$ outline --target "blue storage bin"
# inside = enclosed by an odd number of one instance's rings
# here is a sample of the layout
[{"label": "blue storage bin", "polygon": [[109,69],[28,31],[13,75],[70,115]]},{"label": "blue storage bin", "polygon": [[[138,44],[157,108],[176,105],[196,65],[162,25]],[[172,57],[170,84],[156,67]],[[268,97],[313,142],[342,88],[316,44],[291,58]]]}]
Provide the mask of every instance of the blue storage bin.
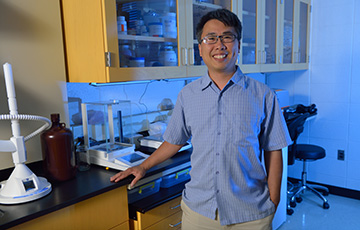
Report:
[{"label": "blue storage bin", "polygon": [[160,184],[162,180],[162,178],[160,178],[158,179],[153,181],[146,184],[142,185],[138,187],[133,188],[133,189],[128,191],[128,202],[131,203],[137,201],[153,194],[160,191]]},{"label": "blue storage bin", "polygon": [[162,177],[162,181],[160,185],[160,187],[164,188],[168,188],[175,185],[190,179],[190,173],[191,167],[185,169],[169,175]]}]

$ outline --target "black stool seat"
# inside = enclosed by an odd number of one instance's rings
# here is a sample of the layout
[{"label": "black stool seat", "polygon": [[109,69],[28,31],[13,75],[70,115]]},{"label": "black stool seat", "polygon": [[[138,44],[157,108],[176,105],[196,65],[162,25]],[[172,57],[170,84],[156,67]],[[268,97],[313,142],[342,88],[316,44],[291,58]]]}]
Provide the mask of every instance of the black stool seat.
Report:
[{"label": "black stool seat", "polygon": [[298,144],[297,143],[296,148],[295,158],[301,160],[316,160],[324,158],[326,156],[325,151],[325,149],[319,146],[307,144]]}]

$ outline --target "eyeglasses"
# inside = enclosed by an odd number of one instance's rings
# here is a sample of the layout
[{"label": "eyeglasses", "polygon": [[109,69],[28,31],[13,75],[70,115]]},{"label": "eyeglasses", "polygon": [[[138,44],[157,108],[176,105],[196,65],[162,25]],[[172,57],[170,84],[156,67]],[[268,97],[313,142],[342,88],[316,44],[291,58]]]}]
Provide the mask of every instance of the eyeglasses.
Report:
[{"label": "eyeglasses", "polygon": [[217,35],[219,36],[212,35],[208,35],[201,39],[205,44],[213,44],[217,43],[217,42],[219,38],[222,43],[230,43],[234,41],[237,37],[233,34],[226,34],[222,35]]}]

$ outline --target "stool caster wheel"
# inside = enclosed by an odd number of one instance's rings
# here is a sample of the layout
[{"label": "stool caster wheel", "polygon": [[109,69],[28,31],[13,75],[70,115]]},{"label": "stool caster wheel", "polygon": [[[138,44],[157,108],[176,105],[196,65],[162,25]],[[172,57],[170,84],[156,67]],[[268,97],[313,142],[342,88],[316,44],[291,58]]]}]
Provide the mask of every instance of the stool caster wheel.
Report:
[{"label": "stool caster wheel", "polygon": [[330,205],[326,202],[324,202],[323,205],[323,209],[329,209],[330,207]]},{"label": "stool caster wheel", "polygon": [[292,215],[294,212],[294,210],[289,208],[287,210],[287,215]]},{"label": "stool caster wheel", "polygon": [[296,197],[296,201],[297,203],[301,203],[303,199],[300,197]]},{"label": "stool caster wheel", "polygon": [[290,207],[295,208],[296,206],[296,202],[294,201],[290,201]]}]

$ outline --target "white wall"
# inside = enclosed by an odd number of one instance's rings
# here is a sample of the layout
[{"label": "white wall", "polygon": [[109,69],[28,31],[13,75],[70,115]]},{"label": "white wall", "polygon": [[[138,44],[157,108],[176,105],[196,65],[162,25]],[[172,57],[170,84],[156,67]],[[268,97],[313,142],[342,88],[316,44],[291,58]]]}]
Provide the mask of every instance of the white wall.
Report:
[{"label": "white wall", "polygon": [[[37,0],[26,1],[22,0],[0,0],[0,97],[0,114],[8,114],[9,112],[7,101],[3,69],[2,65],[7,61],[12,65],[19,114],[30,114],[43,116],[49,118],[51,113],[60,113],[61,120],[65,121],[67,117],[65,110],[67,98],[65,81],[66,80],[61,25],[60,8],[59,1]],[[39,135],[26,142],[26,146],[28,155],[28,162],[39,161],[42,157]],[[39,128],[43,123],[36,121],[25,121],[20,123],[21,127],[21,133],[24,137]],[[8,140],[12,135],[10,125],[10,121],[0,121],[0,140]],[[0,152],[0,169],[8,168],[13,166],[11,154]]]},{"label": "white wall", "polygon": [[[326,158],[309,164],[308,179],[312,181],[355,190],[360,190],[360,172],[359,168],[360,162],[360,121],[359,117],[360,109],[360,0],[313,0],[312,5],[312,14],[310,60],[310,67],[308,71],[285,72],[269,75],[268,83],[273,87],[289,89],[292,104],[301,103],[308,105],[314,102],[318,108],[318,114],[316,118],[308,122],[304,132],[300,138],[299,142],[317,144],[323,146],[327,152]],[[298,162],[294,165],[289,167],[289,177],[301,178],[302,164]],[[345,161],[337,161],[337,153],[338,149],[345,150]]]}]

